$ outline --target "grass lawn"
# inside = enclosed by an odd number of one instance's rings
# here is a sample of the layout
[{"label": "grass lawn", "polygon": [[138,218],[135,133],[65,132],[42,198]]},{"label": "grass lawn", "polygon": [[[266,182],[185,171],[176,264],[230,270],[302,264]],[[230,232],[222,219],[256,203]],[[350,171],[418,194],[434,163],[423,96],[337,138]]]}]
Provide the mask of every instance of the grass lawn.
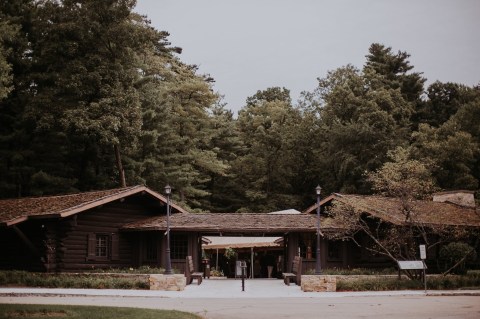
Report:
[{"label": "grass lawn", "polygon": [[184,312],[167,310],[155,310],[149,309],[127,308],[109,307],[87,306],[48,305],[34,305],[12,304],[0,304],[0,319],[13,318],[28,318],[32,319],[57,318],[72,318],[105,319],[109,318],[122,319],[181,319],[200,319],[201,317],[193,314]]}]

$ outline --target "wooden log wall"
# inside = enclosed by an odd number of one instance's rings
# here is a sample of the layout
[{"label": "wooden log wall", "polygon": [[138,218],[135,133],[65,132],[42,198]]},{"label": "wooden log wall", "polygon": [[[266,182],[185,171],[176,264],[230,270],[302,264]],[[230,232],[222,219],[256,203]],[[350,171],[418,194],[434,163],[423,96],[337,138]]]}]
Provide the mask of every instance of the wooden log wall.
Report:
[{"label": "wooden log wall", "polygon": [[[118,201],[78,214],[74,222],[73,217],[63,220],[60,229],[59,236],[61,239],[61,248],[58,257],[60,261],[58,267],[58,271],[70,271],[93,270],[101,268],[114,268],[137,267],[141,248],[138,242],[139,233],[131,232],[120,232],[119,230],[123,225],[161,214],[163,208],[154,204],[150,198],[143,197],[140,195],[129,197],[122,201]],[[88,258],[88,242],[89,234],[95,234],[114,235],[118,236],[118,257],[112,260],[112,251],[109,252],[109,257],[105,258]]]}]

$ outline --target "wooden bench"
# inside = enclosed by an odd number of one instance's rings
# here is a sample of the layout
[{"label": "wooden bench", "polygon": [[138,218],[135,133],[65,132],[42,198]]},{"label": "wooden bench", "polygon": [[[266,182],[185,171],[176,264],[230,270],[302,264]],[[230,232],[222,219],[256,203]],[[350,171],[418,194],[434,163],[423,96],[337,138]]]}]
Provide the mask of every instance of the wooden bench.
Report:
[{"label": "wooden bench", "polygon": [[295,256],[293,261],[292,264],[292,272],[290,273],[283,273],[284,282],[286,285],[290,285],[291,278],[292,279],[294,279],[296,284],[299,285],[301,284],[302,261],[302,258],[298,256]]},{"label": "wooden bench", "polygon": [[197,282],[199,286],[202,282],[203,273],[201,272],[195,272],[193,263],[192,256],[187,256],[186,259],[185,273],[186,279],[186,284],[188,285],[192,283],[193,279],[197,279]]}]

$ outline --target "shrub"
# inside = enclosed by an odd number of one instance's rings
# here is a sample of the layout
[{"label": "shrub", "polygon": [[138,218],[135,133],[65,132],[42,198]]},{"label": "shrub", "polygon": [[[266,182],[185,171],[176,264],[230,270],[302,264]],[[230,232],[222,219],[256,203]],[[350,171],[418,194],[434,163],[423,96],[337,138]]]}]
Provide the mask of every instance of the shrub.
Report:
[{"label": "shrub", "polygon": [[444,271],[448,270],[463,259],[465,260],[460,263],[457,267],[452,270],[452,273],[459,274],[465,274],[467,270],[466,265],[467,261],[472,261],[476,260],[477,255],[475,249],[469,245],[465,243],[461,242],[454,242],[448,244],[444,246],[440,249],[439,258],[440,268]]},{"label": "shrub", "polygon": [[[348,278],[339,278],[337,281],[337,291],[370,291],[401,290],[424,289],[424,282],[417,280],[403,279],[384,277],[376,277],[356,279]],[[435,290],[450,289],[471,289],[480,287],[480,272],[469,272],[465,275],[431,276],[427,276],[427,289]]]},{"label": "shrub", "polygon": [[[344,275],[348,276],[359,275],[393,275],[399,273],[393,268],[370,269],[366,268],[327,268],[322,271],[323,274],[328,275]],[[316,274],[314,269],[309,269],[305,274],[310,275]]]},{"label": "shrub", "polygon": [[149,289],[149,284],[144,278],[132,277],[126,277],[112,276],[100,274],[60,274],[38,273],[32,273],[24,271],[0,271],[0,285],[7,285],[12,284],[21,286],[36,287],[61,288],[82,288],[105,289]]}]

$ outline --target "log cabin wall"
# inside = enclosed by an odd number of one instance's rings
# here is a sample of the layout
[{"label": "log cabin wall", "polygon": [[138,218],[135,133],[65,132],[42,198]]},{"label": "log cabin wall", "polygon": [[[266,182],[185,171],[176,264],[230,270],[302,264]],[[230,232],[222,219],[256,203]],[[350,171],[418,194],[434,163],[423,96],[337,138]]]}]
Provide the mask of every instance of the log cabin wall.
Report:
[{"label": "log cabin wall", "polygon": [[[140,265],[143,246],[139,238],[140,234],[119,231],[123,225],[165,213],[165,208],[160,206],[159,202],[145,196],[137,195],[104,205],[62,220],[59,230],[60,248],[57,254],[58,265],[56,270],[64,272],[110,268],[136,267]],[[99,253],[102,248],[97,246],[97,241],[102,243],[105,239],[106,251]]]}]

